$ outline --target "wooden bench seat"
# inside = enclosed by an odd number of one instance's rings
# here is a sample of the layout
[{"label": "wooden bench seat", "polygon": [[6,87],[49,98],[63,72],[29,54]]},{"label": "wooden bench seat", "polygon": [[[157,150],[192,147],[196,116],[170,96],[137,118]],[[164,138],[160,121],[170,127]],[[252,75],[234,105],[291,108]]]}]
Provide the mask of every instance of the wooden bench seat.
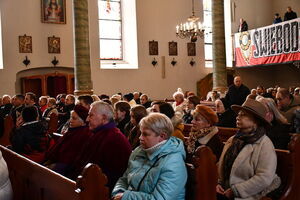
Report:
[{"label": "wooden bench seat", "polygon": [[13,130],[14,126],[14,122],[12,116],[9,116],[9,115],[5,117],[4,122],[4,131],[2,137],[0,139],[0,145],[6,146],[11,145],[10,139],[12,130]]},{"label": "wooden bench seat", "polygon": [[188,177],[186,195],[186,200],[216,200],[216,188],[218,176],[217,174],[216,157],[210,148],[205,146],[201,146],[196,149],[193,159],[192,163],[187,163]]},{"label": "wooden bench seat", "polygon": [[98,166],[93,164],[88,164],[78,178],[76,182],[65,177],[20,155],[0,145],[0,149],[7,164],[14,194],[14,200],[109,200],[108,189],[105,185],[107,181],[106,177]]}]

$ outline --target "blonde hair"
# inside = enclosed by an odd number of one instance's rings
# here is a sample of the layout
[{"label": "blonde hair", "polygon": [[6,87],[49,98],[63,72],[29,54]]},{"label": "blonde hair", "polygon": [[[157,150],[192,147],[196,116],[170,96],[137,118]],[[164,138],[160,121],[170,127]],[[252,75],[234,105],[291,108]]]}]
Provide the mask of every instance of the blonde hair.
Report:
[{"label": "blonde hair", "polygon": [[166,133],[168,139],[172,134],[174,130],[173,125],[171,121],[166,115],[159,113],[150,113],[150,114],[142,119],[139,124],[141,128],[143,128],[148,129],[152,131],[158,136],[162,133]]}]

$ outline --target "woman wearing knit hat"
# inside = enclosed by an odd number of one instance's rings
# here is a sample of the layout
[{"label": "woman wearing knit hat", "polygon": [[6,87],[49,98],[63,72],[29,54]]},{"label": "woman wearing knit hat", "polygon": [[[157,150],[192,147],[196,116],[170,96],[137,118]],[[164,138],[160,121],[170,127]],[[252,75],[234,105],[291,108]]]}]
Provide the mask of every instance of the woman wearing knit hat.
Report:
[{"label": "woman wearing knit hat", "polygon": [[172,106],[173,106],[173,108],[175,112],[179,112],[182,116],[184,115],[184,111],[186,107],[186,103],[184,98],[184,94],[181,88],[178,88],[176,92],[173,94],[173,98],[175,101]]},{"label": "woman wearing knit hat", "polygon": [[223,145],[219,138],[220,137],[216,134],[218,133],[218,129],[215,125],[218,121],[218,117],[215,111],[214,111],[209,107],[202,105],[197,105],[196,108],[193,113],[193,117],[192,124],[193,124],[192,129],[187,140],[186,139],[187,154],[188,154],[187,158],[190,159],[195,151],[199,146],[204,145],[210,147],[213,152],[216,156],[218,161],[222,151]]},{"label": "woman wearing knit hat", "polygon": [[86,140],[91,136],[91,132],[89,131],[89,127],[87,126],[86,119],[88,115],[89,110],[81,105],[76,105],[73,111],[71,111],[70,126],[67,133],[64,134],[55,144],[49,151],[46,156],[46,160],[45,165],[50,168],[59,173],[64,174],[66,168],[70,165],[72,161],[81,151],[84,146]]},{"label": "woman wearing knit hat", "polygon": [[266,135],[266,128],[272,125],[265,119],[267,112],[265,106],[261,103],[250,98],[248,98],[242,106],[236,105],[232,105],[231,108],[237,113],[236,124],[239,129],[235,136],[231,137],[225,144],[219,163],[219,185],[217,185],[216,190],[218,194],[218,199],[244,199],[251,200],[260,199],[280,186],[280,179],[276,174],[277,159],[274,147],[271,141]]}]

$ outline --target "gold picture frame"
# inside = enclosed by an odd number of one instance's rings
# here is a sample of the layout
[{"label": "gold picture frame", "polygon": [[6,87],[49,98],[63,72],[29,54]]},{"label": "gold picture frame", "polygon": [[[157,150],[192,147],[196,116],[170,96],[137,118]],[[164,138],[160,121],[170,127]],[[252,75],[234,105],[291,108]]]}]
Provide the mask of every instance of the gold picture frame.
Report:
[{"label": "gold picture frame", "polygon": [[32,36],[27,36],[26,34],[23,36],[19,36],[19,53],[32,53]]},{"label": "gold picture frame", "polygon": [[66,0],[41,0],[41,19],[42,23],[65,24],[66,24]]},{"label": "gold picture frame", "polygon": [[60,54],[61,51],[60,46],[60,38],[58,37],[52,36],[54,37],[48,37],[48,53]]}]

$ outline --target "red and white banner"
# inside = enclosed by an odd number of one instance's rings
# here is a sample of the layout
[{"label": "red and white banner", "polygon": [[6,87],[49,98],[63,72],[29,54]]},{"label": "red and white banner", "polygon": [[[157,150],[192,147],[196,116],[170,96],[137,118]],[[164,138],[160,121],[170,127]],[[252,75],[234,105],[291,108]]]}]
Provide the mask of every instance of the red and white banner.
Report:
[{"label": "red and white banner", "polygon": [[236,67],[246,67],[250,66],[271,64],[278,63],[285,63],[300,60],[300,18],[292,20],[268,26],[239,33],[235,33],[235,47]]}]

